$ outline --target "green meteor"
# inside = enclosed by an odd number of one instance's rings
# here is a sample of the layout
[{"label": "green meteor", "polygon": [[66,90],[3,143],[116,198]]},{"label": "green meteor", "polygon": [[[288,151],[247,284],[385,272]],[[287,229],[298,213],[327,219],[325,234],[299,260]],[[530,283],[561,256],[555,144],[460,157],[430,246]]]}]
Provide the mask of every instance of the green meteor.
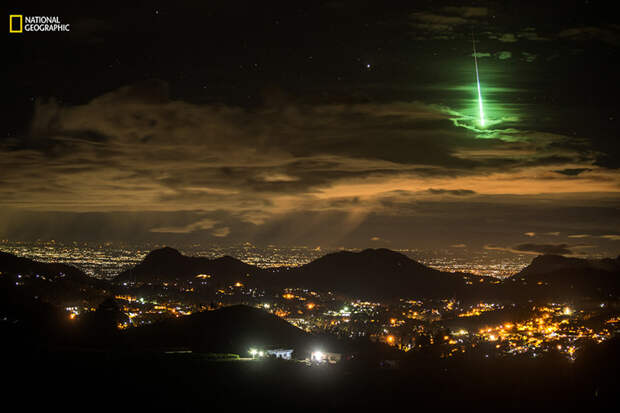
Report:
[{"label": "green meteor", "polygon": [[474,56],[476,75],[477,86],[478,96],[478,104],[479,108],[480,120],[479,119],[480,126],[484,127],[485,124],[482,99],[481,92],[479,76],[477,60],[477,57],[475,45],[475,41],[472,34],[472,36],[473,52]]}]

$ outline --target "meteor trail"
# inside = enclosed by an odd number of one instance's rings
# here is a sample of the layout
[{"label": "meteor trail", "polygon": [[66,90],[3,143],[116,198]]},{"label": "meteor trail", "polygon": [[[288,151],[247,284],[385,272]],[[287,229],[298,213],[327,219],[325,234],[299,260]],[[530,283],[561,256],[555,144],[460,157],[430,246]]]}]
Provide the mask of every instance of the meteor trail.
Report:
[{"label": "meteor trail", "polygon": [[477,86],[478,96],[478,101],[480,117],[480,121],[479,121],[481,126],[484,126],[485,122],[484,118],[483,105],[482,101],[480,84],[479,77],[477,59],[477,57],[475,45],[475,41],[472,33],[473,54],[474,56],[476,75]]}]

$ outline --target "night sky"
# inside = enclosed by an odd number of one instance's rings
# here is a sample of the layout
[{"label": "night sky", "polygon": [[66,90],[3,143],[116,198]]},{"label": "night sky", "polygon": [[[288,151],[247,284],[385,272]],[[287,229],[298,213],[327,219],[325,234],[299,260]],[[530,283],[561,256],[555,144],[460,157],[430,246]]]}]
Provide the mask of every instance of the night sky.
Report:
[{"label": "night sky", "polygon": [[[83,2],[16,2],[6,14],[59,16],[72,32],[8,34],[4,111],[6,129],[0,139],[0,238],[12,240],[148,240],[351,247],[499,249],[534,253],[553,252],[581,255],[620,253],[620,161],[619,126],[620,25],[611,1],[494,1],[355,1],[269,1]],[[486,125],[480,128],[471,35],[475,36]]]}]

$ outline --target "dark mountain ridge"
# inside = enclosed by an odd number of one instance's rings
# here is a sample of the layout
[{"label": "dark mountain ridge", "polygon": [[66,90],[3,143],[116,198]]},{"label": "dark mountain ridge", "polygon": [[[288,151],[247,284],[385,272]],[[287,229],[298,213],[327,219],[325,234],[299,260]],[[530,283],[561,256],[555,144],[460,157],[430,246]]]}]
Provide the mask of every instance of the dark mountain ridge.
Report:
[{"label": "dark mountain ridge", "polygon": [[216,259],[184,256],[176,250],[168,247],[150,252],[142,262],[133,268],[123,272],[116,278],[117,282],[131,281],[148,282],[179,280],[191,280],[200,274],[208,274],[212,282],[223,284],[246,280],[255,283],[263,288],[299,287],[326,290],[363,297],[386,298],[394,298],[404,296],[451,296],[468,295],[490,289],[489,284],[479,282],[491,279],[470,274],[444,272],[427,267],[403,254],[386,249],[368,249],[360,252],[342,251],[328,254],[300,267],[282,268],[275,270],[268,270],[244,263],[231,257],[223,257]]},{"label": "dark mountain ridge", "polygon": [[43,300],[52,303],[57,303],[71,301],[79,301],[89,295],[108,288],[110,283],[89,276],[79,269],[70,265],[59,263],[49,263],[37,261],[0,251],[0,287],[11,291],[15,289],[26,290],[31,297],[37,296]]},{"label": "dark mountain ridge", "polygon": [[287,348],[308,348],[312,342],[312,337],[307,333],[275,315],[259,309],[243,305],[233,305],[216,310],[196,313],[176,319],[166,320],[150,326],[145,326],[127,331],[125,337],[127,345],[143,349],[181,349],[185,348],[203,352],[234,352],[248,358],[248,349],[253,348],[282,347]]},{"label": "dark mountain ridge", "polygon": [[[405,295],[430,297],[441,296],[466,295],[474,290],[480,291],[480,277],[469,274],[444,272],[427,267],[401,253],[385,249],[367,249],[360,252],[343,251],[329,254],[300,267],[290,269],[287,279],[295,285],[322,290],[327,289],[332,291],[364,297],[396,297]],[[477,284],[467,285],[466,280],[474,280]]]},{"label": "dark mountain ridge", "polygon": [[544,255],[535,257],[527,267],[507,280],[522,286],[521,291],[529,291],[536,286],[546,287],[554,296],[567,297],[585,296],[601,298],[616,297],[620,295],[620,258],[587,259],[568,257],[557,255]]},{"label": "dark mountain ridge", "polygon": [[116,281],[150,282],[182,280],[191,280],[202,274],[222,283],[239,281],[243,281],[246,277],[264,273],[265,271],[257,267],[228,256],[212,259],[201,257],[195,257],[185,256],[175,249],[169,247],[165,247],[150,252],[141,263],[130,269],[123,271],[116,277]]},{"label": "dark mountain ridge", "polygon": [[611,273],[620,271],[620,256],[616,258],[590,259],[585,259],[548,254],[535,257],[529,265],[513,277],[520,278],[533,276],[555,272],[568,269],[582,271],[602,271]]},{"label": "dark mountain ridge", "polygon": [[[620,257],[595,260],[549,255],[537,256],[526,268],[501,283],[497,279],[464,273],[449,273],[430,268],[400,253],[386,249],[367,249],[359,252],[343,251],[328,254],[302,266],[289,268],[263,269],[228,256],[213,259],[186,256],[171,247],[151,251],[138,265],[119,274],[115,279],[116,283],[131,281],[155,284],[177,280],[195,280],[197,275],[204,274],[209,285],[219,288],[239,281],[266,289],[278,289],[286,287],[306,288],[363,298],[435,298],[456,297],[462,299],[504,298],[508,299],[529,298],[571,297],[575,296],[600,297],[620,296]],[[10,288],[25,281],[35,294],[52,295],[50,302],[58,301],[59,295],[79,297],[85,288],[94,287],[106,289],[106,282],[89,277],[77,268],[61,263],[43,263],[0,251],[0,270],[2,282]]]},{"label": "dark mountain ridge", "polygon": [[50,263],[35,261],[27,258],[16,256],[16,255],[0,251],[0,272],[6,275],[21,275],[25,277],[30,277],[43,276],[51,280],[55,280],[65,278],[75,282],[89,282],[92,278],[77,268],[66,264],[58,263]]},{"label": "dark mountain ridge", "polygon": [[359,252],[341,251],[328,254],[302,266],[267,270],[248,264],[228,256],[215,259],[184,256],[175,249],[167,247],[150,252],[142,262],[132,269],[120,273],[116,281],[130,280],[147,282],[194,279],[198,274],[207,274],[218,283],[223,284],[252,279],[261,288],[274,288],[295,287],[326,291],[363,298],[380,298],[425,297],[430,298],[455,297],[467,300],[488,298],[513,299],[547,298],[561,296],[615,296],[620,295],[620,258],[592,260],[551,255],[538,256],[522,271],[502,282],[492,277],[484,277],[466,273],[446,272],[427,267],[401,253],[386,249],[367,249]]}]

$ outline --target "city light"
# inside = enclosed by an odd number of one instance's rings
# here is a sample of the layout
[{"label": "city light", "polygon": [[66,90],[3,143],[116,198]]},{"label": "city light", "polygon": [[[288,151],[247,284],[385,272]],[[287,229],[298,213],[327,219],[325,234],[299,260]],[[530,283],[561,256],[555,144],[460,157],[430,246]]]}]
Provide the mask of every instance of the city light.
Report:
[{"label": "city light", "polygon": [[311,360],[314,361],[319,362],[323,362],[325,359],[325,354],[321,351],[318,350],[311,353]]}]

